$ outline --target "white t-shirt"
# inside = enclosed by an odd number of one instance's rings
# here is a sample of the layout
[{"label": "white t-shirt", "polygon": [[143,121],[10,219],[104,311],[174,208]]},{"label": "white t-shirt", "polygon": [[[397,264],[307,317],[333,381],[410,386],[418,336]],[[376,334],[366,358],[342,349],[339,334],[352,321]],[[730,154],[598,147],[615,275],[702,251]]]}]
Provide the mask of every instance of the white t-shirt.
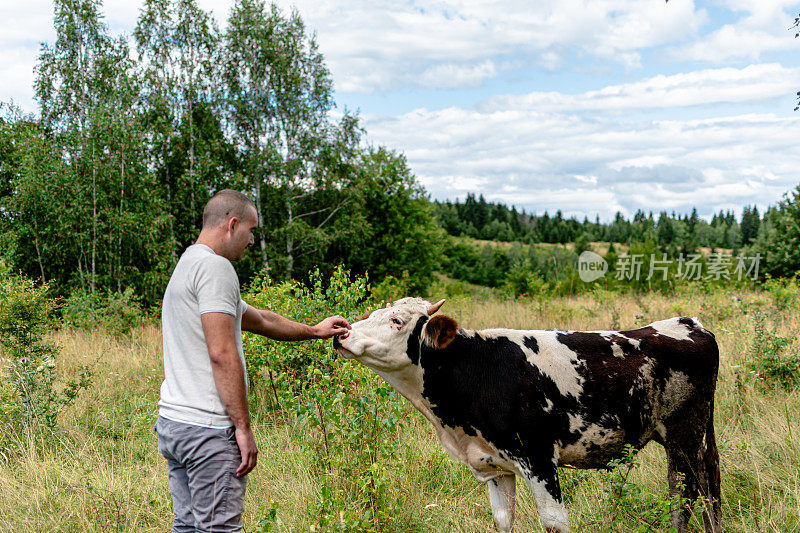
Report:
[{"label": "white t-shirt", "polygon": [[241,298],[238,278],[230,260],[216,254],[210,247],[200,244],[194,244],[186,249],[176,265],[165,292],[162,307],[162,326],[165,378],[160,390],[159,415],[167,419],[199,426],[217,428],[227,428],[233,425],[220,398],[215,384],[200,314],[212,312],[226,313],[235,317],[235,340],[243,368],[246,368],[242,346],[241,319],[248,306]]}]

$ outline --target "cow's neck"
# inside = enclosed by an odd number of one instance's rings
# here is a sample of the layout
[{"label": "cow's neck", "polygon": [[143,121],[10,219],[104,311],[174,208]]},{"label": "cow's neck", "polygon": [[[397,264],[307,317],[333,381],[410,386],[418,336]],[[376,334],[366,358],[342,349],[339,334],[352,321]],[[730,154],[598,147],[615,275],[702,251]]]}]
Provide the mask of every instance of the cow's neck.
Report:
[{"label": "cow's neck", "polygon": [[429,403],[422,395],[423,385],[423,369],[418,365],[410,364],[399,370],[385,371],[372,369],[393,387],[397,391],[411,402],[413,406],[423,414],[428,420],[436,425],[441,424],[431,411]]}]

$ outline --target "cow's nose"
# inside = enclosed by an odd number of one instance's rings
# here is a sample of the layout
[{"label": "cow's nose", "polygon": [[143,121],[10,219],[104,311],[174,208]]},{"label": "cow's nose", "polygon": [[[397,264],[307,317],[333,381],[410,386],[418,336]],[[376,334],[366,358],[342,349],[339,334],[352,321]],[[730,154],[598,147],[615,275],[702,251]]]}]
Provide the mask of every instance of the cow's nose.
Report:
[{"label": "cow's nose", "polygon": [[334,348],[338,348],[342,346],[340,340],[344,339],[350,334],[348,333],[340,335],[337,335],[333,337],[333,344]]}]

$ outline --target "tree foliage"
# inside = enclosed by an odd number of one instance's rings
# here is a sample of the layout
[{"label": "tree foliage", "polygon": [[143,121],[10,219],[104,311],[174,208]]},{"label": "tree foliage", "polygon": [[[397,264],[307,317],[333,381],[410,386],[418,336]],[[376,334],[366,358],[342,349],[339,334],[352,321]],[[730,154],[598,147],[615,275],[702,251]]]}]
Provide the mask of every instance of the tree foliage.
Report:
[{"label": "tree foliage", "polygon": [[194,0],[146,0],[134,29],[135,60],[124,36],[110,36],[98,0],[56,0],[54,6],[55,44],[43,46],[36,69],[35,93],[41,108],[40,116],[26,116],[4,104],[0,121],[0,251],[17,270],[47,281],[56,292],[95,296],[132,290],[147,304],[158,300],[179,253],[197,238],[202,206],[217,189],[234,188],[252,195],[262,222],[257,244],[238,266],[245,283],[263,269],[274,279],[305,278],[316,265],[328,272],[338,263],[375,276],[408,270],[420,289],[437,263],[437,231],[427,200],[401,155],[364,145],[358,116],[346,111],[335,116],[332,80],[315,40],[296,11],[286,13],[259,0],[237,0],[223,32]]}]

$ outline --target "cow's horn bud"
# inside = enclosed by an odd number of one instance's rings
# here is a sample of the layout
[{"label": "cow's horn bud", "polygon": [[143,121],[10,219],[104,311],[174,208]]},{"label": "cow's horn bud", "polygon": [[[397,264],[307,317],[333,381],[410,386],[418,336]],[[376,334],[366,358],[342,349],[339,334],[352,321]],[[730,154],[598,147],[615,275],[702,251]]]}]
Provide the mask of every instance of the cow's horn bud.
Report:
[{"label": "cow's horn bud", "polygon": [[430,316],[431,316],[438,311],[445,302],[445,299],[443,299],[430,306],[427,311],[429,317]]}]

